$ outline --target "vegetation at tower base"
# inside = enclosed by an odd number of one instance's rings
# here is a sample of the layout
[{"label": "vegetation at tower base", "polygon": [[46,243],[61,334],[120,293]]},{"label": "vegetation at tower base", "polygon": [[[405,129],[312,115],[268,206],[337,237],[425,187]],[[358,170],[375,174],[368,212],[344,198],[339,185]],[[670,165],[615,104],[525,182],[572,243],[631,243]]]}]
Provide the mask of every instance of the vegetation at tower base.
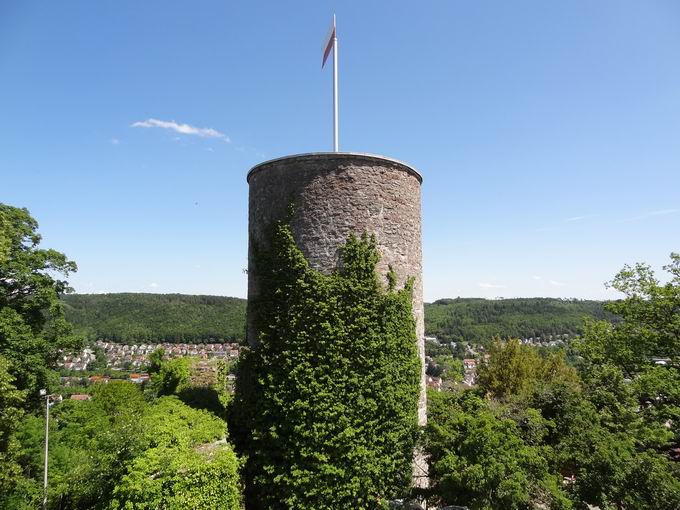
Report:
[{"label": "vegetation at tower base", "polygon": [[450,393],[437,393],[430,395],[426,449],[430,455],[431,501],[468,506],[471,510],[490,509],[581,508],[597,507],[604,510],[638,509],[680,509],[680,302],[680,256],[671,254],[671,263],[665,267],[671,278],[661,285],[647,265],[624,268],[610,284],[627,298],[605,305],[609,312],[617,315],[616,321],[593,321],[587,325],[584,338],[577,347],[580,354],[576,367],[569,365],[560,353],[537,354],[536,350],[515,341],[495,341],[491,346],[489,363],[480,367],[478,388]]},{"label": "vegetation at tower base", "polygon": [[403,289],[395,290],[395,275],[390,273],[386,290],[374,270],[379,257],[373,237],[350,238],[343,247],[341,268],[327,276],[310,267],[295,242],[287,221],[273,225],[268,248],[256,247],[255,260],[260,299],[251,305],[260,334],[257,345],[240,362],[233,412],[238,425],[237,443],[246,455],[246,503],[248,508],[325,509],[373,509],[408,491],[417,426],[420,362],[417,353],[410,281]]}]

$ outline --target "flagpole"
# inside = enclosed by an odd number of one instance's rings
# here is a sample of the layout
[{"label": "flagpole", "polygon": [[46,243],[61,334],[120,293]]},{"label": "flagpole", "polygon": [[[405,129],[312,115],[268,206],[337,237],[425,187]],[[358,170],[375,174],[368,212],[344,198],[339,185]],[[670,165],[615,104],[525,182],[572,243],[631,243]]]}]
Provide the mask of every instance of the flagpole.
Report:
[{"label": "flagpole", "polygon": [[333,23],[334,28],[333,47],[333,124],[333,144],[334,152],[338,152],[339,148],[338,135],[338,49],[337,32],[335,15],[334,14]]}]

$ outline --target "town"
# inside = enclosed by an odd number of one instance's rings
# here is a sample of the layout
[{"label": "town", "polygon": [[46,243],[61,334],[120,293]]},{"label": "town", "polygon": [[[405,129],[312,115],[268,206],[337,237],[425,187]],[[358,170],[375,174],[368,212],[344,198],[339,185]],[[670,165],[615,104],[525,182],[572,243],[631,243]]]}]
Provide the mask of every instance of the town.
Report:
[{"label": "town", "polygon": [[168,359],[185,356],[195,357],[204,360],[218,359],[231,360],[238,359],[242,346],[237,343],[200,343],[196,344],[180,343],[154,343],[128,345],[101,340],[97,340],[93,345],[76,354],[63,353],[58,362],[58,367],[70,371],[90,371],[95,367],[102,369],[106,368],[124,371],[135,371],[147,365],[149,355],[158,349],[163,349],[165,354],[163,358]]}]

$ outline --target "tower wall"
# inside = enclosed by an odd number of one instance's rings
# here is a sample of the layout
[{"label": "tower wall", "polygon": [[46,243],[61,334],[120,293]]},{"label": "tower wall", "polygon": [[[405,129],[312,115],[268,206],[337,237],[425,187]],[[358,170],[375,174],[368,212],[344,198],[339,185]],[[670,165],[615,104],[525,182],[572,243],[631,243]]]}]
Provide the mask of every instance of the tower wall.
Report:
[{"label": "tower wall", "polygon": [[[422,363],[421,390],[418,413],[419,423],[424,426],[426,419],[425,370],[424,357],[424,312],[422,294],[421,215],[421,176],[415,169],[401,162],[380,156],[351,153],[314,153],[285,157],[263,163],[252,168],[248,174],[249,192],[249,245],[248,300],[253,303],[259,291],[252,253],[253,243],[265,244],[268,225],[285,218],[290,204],[295,204],[295,212],[291,225],[293,235],[300,249],[312,267],[327,274],[337,269],[340,256],[339,249],[352,233],[359,235],[365,232],[375,235],[381,257],[377,267],[379,274],[386,275],[389,265],[396,272],[398,286],[403,286],[407,278],[414,277],[413,302],[419,355]],[[248,341],[251,345],[257,342],[257,333],[250,310],[248,316]]]}]

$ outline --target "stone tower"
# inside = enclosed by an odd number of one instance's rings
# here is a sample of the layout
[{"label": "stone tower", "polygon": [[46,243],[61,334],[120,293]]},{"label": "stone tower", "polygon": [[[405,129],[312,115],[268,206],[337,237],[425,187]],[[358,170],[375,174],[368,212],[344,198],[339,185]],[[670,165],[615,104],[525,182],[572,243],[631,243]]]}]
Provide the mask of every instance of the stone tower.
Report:
[{"label": "stone tower", "polygon": [[[286,217],[289,204],[295,203],[295,213],[291,226],[294,237],[303,254],[312,267],[328,274],[337,268],[340,256],[339,247],[345,243],[351,233],[359,235],[365,232],[375,235],[381,258],[377,268],[379,274],[386,275],[390,265],[396,273],[398,286],[402,286],[409,277],[414,277],[413,304],[419,353],[422,365],[418,419],[420,426],[426,423],[425,369],[424,362],[424,313],[422,291],[421,220],[421,176],[415,169],[405,163],[381,156],[357,153],[329,152],[288,156],[261,163],[252,168],[247,175],[249,186],[249,248],[248,299],[251,304],[258,295],[259,289],[252,253],[253,243],[265,243],[265,229],[271,224]],[[251,312],[248,316],[248,342],[254,344],[258,338]]]}]

